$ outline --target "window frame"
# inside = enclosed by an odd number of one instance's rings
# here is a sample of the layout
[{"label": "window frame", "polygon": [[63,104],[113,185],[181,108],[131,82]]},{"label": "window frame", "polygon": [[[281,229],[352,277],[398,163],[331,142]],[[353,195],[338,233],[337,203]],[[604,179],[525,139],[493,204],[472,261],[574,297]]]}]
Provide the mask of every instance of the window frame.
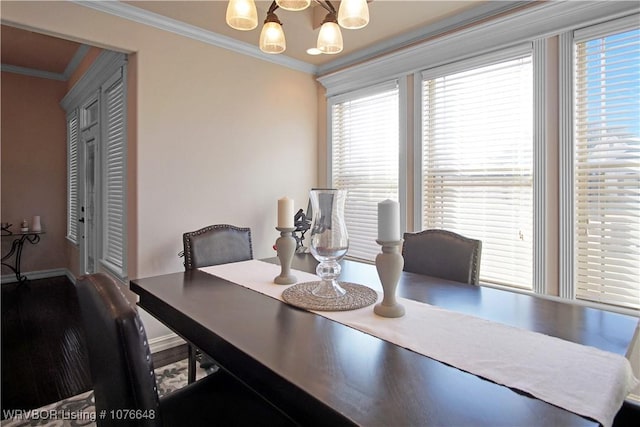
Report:
[{"label": "window frame", "polygon": [[574,151],[575,147],[574,132],[575,112],[575,51],[577,42],[604,36],[608,34],[639,28],[640,13],[630,15],[576,28],[559,34],[559,81],[560,157],[559,210],[560,214],[559,227],[559,296],[585,305],[637,315],[637,310],[612,304],[577,298],[576,282],[577,268],[577,247],[575,227],[576,210],[574,205],[576,196],[574,175],[575,167]]},{"label": "window frame", "polygon": [[[68,117],[75,114],[78,121],[78,157],[82,151],[80,133],[85,126],[83,122],[88,118],[86,112],[82,111],[83,107],[92,105],[97,99],[99,116],[101,123],[105,121],[102,89],[107,87],[113,82],[114,74],[121,73],[124,89],[124,119],[126,123],[127,105],[127,54],[104,50],[95,60],[87,71],[69,91],[60,102],[60,106],[66,111]],[[123,212],[123,231],[122,266],[115,266],[111,263],[104,261],[104,220],[100,217],[100,229],[97,234],[97,261],[99,266],[108,271],[120,279],[126,282],[128,273],[127,260],[127,242],[128,238],[127,221],[127,204],[126,183],[127,161],[126,155],[127,135],[126,130],[124,136],[125,152],[122,160],[123,164],[125,180]],[[102,164],[106,154],[103,142],[99,148],[100,164],[100,180],[104,181],[103,173],[105,169]],[[101,217],[106,204],[101,202],[99,212]],[[68,238],[76,246],[80,245],[79,237],[74,241]],[[67,211],[67,225],[71,220],[71,214]],[[82,191],[82,183],[78,180],[78,191]],[[101,128],[100,135],[101,139],[105,137],[105,133]],[[68,182],[70,178],[70,169],[67,168]],[[77,193],[77,201],[79,202],[81,194]],[[67,206],[71,202],[67,194]],[[76,167],[77,173],[81,172]],[[79,218],[78,212],[75,219]]]},{"label": "window frame", "polygon": [[423,119],[422,82],[453,74],[472,70],[531,55],[532,66],[533,112],[532,123],[532,205],[531,220],[532,226],[531,287],[486,282],[482,284],[513,290],[542,292],[546,285],[544,276],[535,272],[543,271],[546,258],[540,248],[546,247],[546,215],[537,215],[533,213],[546,210],[545,199],[542,189],[546,188],[545,175],[537,173],[546,153],[540,149],[546,146],[545,134],[541,127],[545,113],[543,91],[540,87],[544,82],[537,71],[545,68],[544,46],[539,43],[528,42],[486,54],[472,57],[441,66],[429,68],[414,74],[414,95],[416,102],[414,115],[416,123],[414,142],[414,188],[413,199],[414,231],[421,231],[424,220],[423,211],[424,182],[423,169]]},{"label": "window frame", "polygon": [[[563,61],[563,51],[567,51],[566,34],[576,29],[621,18],[637,19],[640,6],[631,2],[547,2],[537,4],[533,7],[517,8],[507,14],[462,28],[453,28],[436,36],[426,37],[407,47],[339,70],[320,75],[317,80],[326,89],[326,99],[358,89],[365,89],[390,79],[407,77],[408,89],[406,104],[401,100],[400,108],[406,108],[407,140],[406,188],[399,193],[406,196],[408,214],[402,213],[408,231],[416,231],[414,225],[420,223],[415,196],[418,192],[415,171],[420,170],[420,120],[416,119],[419,103],[420,71],[509,48],[521,43],[532,43],[534,47],[534,94],[540,101],[534,108],[536,112],[534,135],[534,175],[536,179],[534,235],[544,236],[544,241],[537,241],[534,250],[534,292],[548,298],[561,298],[580,305],[587,305],[639,316],[639,311],[576,300],[566,293],[565,277],[573,262],[566,254],[567,243],[559,216],[567,214],[568,206],[561,201],[566,197],[566,179],[561,172],[568,158],[561,140],[570,132],[571,111],[566,111],[572,100],[566,93],[567,76],[571,76],[571,65]],[[330,174],[322,177],[319,185],[329,185]],[[331,138],[331,129],[329,125],[326,130],[327,141]],[[325,164],[321,158],[319,164],[328,169],[329,158]],[[509,291],[532,293],[510,287]],[[329,156],[330,148],[324,152]]]},{"label": "window frame", "polygon": [[[406,230],[407,194],[406,190],[407,176],[406,168],[407,160],[407,110],[406,106],[407,94],[407,76],[393,79],[364,88],[360,88],[336,95],[328,98],[326,111],[327,117],[327,140],[326,187],[333,187],[333,139],[332,135],[333,123],[333,116],[332,112],[334,105],[369,96],[395,88],[398,90],[398,145],[399,149],[398,158],[398,200],[400,207],[400,221],[401,230]],[[348,254],[346,258],[369,262],[374,261],[360,258],[355,258]],[[377,245],[372,240],[372,246]]]}]

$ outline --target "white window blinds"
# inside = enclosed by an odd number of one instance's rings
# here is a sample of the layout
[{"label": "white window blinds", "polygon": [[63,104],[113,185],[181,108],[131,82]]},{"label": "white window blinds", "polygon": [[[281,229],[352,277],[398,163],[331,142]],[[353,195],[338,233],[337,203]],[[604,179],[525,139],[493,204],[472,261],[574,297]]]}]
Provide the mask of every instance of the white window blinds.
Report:
[{"label": "white window blinds", "polygon": [[66,237],[76,245],[78,242],[78,165],[78,118],[77,111],[73,111],[67,118],[67,233]]},{"label": "white window blinds", "polygon": [[359,92],[335,99],[330,103],[331,119],[331,178],[333,187],[348,190],[345,208],[345,220],[349,236],[349,247],[348,256],[372,261],[380,250],[375,241],[377,237],[377,203],[385,199],[398,200],[399,160],[399,95],[397,83],[393,82],[364,92]]},{"label": "white window blinds", "polygon": [[533,153],[533,93],[532,58],[529,50],[507,60],[486,62],[476,59],[473,63],[450,66],[424,72],[422,86],[422,225],[423,229],[446,229],[483,242],[480,273],[480,281],[532,289]]},{"label": "white window blinds", "polygon": [[575,273],[575,292],[576,298],[640,309],[640,31],[636,20],[635,29],[615,32],[605,27],[598,35],[598,27],[575,33],[575,85],[574,148]]},{"label": "white window blinds", "polygon": [[126,219],[125,215],[126,187],[126,163],[125,159],[126,147],[126,109],[124,83],[121,70],[103,86],[102,101],[104,105],[105,118],[104,123],[104,154],[103,187],[104,191],[103,214],[103,241],[102,260],[109,268],[123,277],[125,276],[125,253]]}]

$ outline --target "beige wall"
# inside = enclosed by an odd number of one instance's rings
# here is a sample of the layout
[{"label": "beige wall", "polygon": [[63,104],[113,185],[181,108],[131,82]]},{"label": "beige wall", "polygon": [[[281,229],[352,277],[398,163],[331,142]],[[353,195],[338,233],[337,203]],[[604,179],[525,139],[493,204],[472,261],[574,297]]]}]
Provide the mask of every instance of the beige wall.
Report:
[{"label": "beige wall", "polygon": [[[33,272],[54,269],[67,269],[75,276],[79,276],[79,248],[66,239],[66,136],[65,113],[59,105],[62,98],[84,74],[103,49],[91,47],[73,74],[67,82],[25,76],[2,72],[2,132],[3,136],[2,177],[2,221],[13,223],[12,230],[18,230],[22,216],[31,221],[31,217],[36,214],[41,215],[43,227],[46,233],[36,247],[32,248],[27,243],[21,265],[23,272]],[[12,239],[5,237],[2,241],[2,254],[8,253]],[[8,268],[3,267],[2,274],[12,274]]]},{"label": "beige wall", "polygon": [[[7,22],[104,48],[133,53],[137,80],[133,86],[135,129],[129,140],[129,255],[129,277],[139,277],[178,271],[183,268],[177,253],[182,249],[181,236],[183,232],[214,223],[230,223],[252,227],[255,257],[274,256],[272,246],[276,238],[276,200],[283,195],[295,198],[297,207],[306,207],[309,188],[317,184],[317,86],[313,76],[242,55],[66,2],[2,2],[2,17]],[[152,338],[164,332],[155,326],[149,333]]]},{"label": "beige wall", "polygon": [[[1,73],[1,146],[1,221],[12,223],[11,231],[19,231],[21,219],[28,219],[30,226],[33,215],[40,215],[43,229],[46,233],[37,245],[25,244],[22,260],[22,270],[28,272],[67,268],[66,254],[70,246],[65,238],[66,228],[66,136],[65,113],[58,104],[66,92],[66,82],[24,76],[6,72]],[[5,237],[2,241],[2,254],[8,253],[12,239]],[[1,274],[11,274],[10,270],[3,266]]]}]

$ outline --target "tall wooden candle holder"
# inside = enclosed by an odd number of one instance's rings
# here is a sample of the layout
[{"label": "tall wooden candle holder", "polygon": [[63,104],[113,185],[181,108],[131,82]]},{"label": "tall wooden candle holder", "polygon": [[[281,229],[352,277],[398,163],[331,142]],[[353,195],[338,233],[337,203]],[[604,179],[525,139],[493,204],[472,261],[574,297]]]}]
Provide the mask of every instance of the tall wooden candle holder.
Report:
[{"label": "tall wooden candle holder", "polygon": [[378,254],[375,261],[377,271],[383,287],[383,300],[374,306],[374,313],[380,316],[391,318],[402,317],[405,313],[405,308],[396,301],[396,290],[399,278],[404,265],[404,260],[400,252],[400,248],[403,241],[402,239],[397,241],[384,241],[376,240],[376,242],[382,246],[382,253]]},{"label": "tall wooden candle holder", "polygon": [[276,241],[277,255],[280,261],[281,269],[280,275],[274,278],[274,284],[287,285],[297,283],[297,278],[291,274],[291,263],[296,247],[296,242],[291,232],[295,231],[295,227],[288,228],[276,227],[277,230],[280,231],[280,236]]}]

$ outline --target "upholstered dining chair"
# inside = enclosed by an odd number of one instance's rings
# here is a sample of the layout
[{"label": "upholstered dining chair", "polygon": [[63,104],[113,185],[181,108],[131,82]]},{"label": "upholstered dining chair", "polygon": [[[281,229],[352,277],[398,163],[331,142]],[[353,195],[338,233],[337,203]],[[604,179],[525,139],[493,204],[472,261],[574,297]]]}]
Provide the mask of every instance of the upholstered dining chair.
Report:
[{"label": "upholstered dining chair", "polygon": [[98,426],[182,426],[243,425],[293,425],[292,420],[242,383],[222,369],[163,397],[159,397],[145,328],[134,305],[130,303],[114,280],[103,272],[80,277],[76,284],[87,341],[90,369],[93,383]]},{"label": "upholstered dining chair", "polygon": [[183,245],[185,261],[184,264],[186,270],[203,267],[228,263],[243,261],[253,259],[251,232],[250,228],[243,228],[225,224],[217,224],[208,226],[192,232],[187,232],[183,234]]},{"label": "upholstered dining chair", "polygon": [[[227,224],[218,224],[205,227],[195,231],[183,233],[183,240],[184,267],[187,271],[192,269],[253,259],[251,232],[250,228],[245,228]],[[195,381],[197,352],[202,354],[201,368],[211,368],[215,366],[215,361],[209,356],[203,353],[189,342],[188,345],[188,383]]]},{"label": "upholstered dining chair", "polygon": [[435,229],[430,229],[415,233],[405,233],[402,254],[404,258],[404,270],[407,271],[475,285],[479,285],[479,275],[482,245],[480,240],[470,239],[450,231]]}]

